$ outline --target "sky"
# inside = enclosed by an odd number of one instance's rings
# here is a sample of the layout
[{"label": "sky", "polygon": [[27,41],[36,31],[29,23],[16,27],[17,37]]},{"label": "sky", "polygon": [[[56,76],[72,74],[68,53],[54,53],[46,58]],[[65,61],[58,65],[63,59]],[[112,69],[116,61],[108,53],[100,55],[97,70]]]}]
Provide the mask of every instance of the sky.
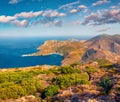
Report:
[{"label": "sky", "polygon": [[25,37],[50,36],[93,36],[101,34],[120,34],[120,0],[0,0],[0,37]]}]

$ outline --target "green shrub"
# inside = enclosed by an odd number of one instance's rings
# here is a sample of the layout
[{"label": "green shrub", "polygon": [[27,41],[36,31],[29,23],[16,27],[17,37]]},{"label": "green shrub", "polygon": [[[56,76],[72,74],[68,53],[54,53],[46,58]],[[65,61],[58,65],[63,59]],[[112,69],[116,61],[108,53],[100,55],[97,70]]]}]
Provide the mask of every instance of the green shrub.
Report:
[{"label": "green shrub", "polygon": [[109,78],[103,78],[99,84],[104,90],[106,94],[110,94],[109,93],[113,85],[112,84],[112,80]]},{"label": "green shrub", "polygon": [[0,83],[7,82],[16,82],[24,79],[28,79],[33,77],[33,73],[27,72],[3,72],[5,73],[0,73]]},{"label": "green shrub", "polygon": [[86,69],[87,73],[91,74],[97,72],[97,69],[93,67],[86,67]]},{"label": "green shrub", "polygon": [[48,86],[44,91],[42,95],[44,97],[52,96],[58,93],[59,89],[59,87],[55,85],[50,85],[52,86]]},{"label": "green shrub", "polygon": [[15,98],[13,99],[18,98],[25,95],[26,93],[23,88],[19,85],[13,85],[8,87],[4,88],[6,87],[0,89],[0,99],[6,99]]},{"label": "green shrub", "polygon": [[[55,78],[54,78],[52,82],[56,85],[57,85],[62,88],[65,88],[75,84],[79,84],[77,83],[82,84],[87,83],[89,75],[88,77],[88,75],[84,73],[80,74],[74,73],[76,74],[67,74],[58,76]],[[84,81],[83,82],[83,80],[84,80]]]},{"label": "green shrub", "polygon": [[91,83],[87,80],[81,80],[77,82],[80,84],[89,84]]},{"label": "green shrub", "polygon": [[82,65],[82,63],[78,62],[72,64],[69,66],[74,67],[78,65]]},{"label": "green shrub", "polygon": [[26,94],[35,94],[36,91],[40,91],[42,88],[41,84],[36,80],[34,79],[30,79],[32,80],[22,80],[20,84],[22,87],[26,92]]},{"label": "green shrub", "polygon": [[63,74],[68,74],[77,73],[81,73],[81,70],[77,68],[75,68],[71,66],[64,66],[59,69],[62,75]]},{"label": "green shrub", "polygon": [[102,67],[106,67],[104,68],[109,67],[111,66],[111,62],[106,59],[102,58],[97,59],[94,61],[97,61],[99,66]]},{"label": "green shrub", "polygon": [[28,71],[24,72],[25,71],[19,71],[15,72],[6,72],[0,73],[0,99],[6,99],[15,98],[19,98],[19,97],[31,94],[35,94],[35,92],[40,92],[42,89],[41,85],[38,80],[34,79],[33,76],[34,74],[32,72]]}]

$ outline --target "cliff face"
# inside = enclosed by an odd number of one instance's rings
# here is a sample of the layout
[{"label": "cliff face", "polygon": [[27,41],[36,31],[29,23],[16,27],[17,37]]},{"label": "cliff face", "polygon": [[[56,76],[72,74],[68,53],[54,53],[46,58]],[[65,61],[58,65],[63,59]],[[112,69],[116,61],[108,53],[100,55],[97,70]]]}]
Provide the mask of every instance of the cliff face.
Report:
[{"label": "cliff face", "polygon": [[[83,57],[83,60],[86,61],[94,60],[98,58],[104,58],[112,62],[117,62],[120,58],[120,36],[118,35],[112,35],[114,36],[110,35],[106,35],[106,34],[104,35],[100,35],[93,38],[85,42],[87,44],[88,48],[86,51],[86,52]],[[93,50],[93,53],[89,52],[92,50]]]},{"label": "cliff face", "polygon": [[103,58],[108,60],[113,63],[116,63],[120,58],[120,35],[112,35],[102,34],[104,35],[100,35],[86,41],[81,41],[71,40],[61,41],[53,40],[47,41],[41,46],[37,49],[40,50],[34,55],[42,55],[55,54],[59,54],[63,55],[64,58],[62,62],[62,65],[69,65],[73,63],[80,62],[80,61],[83,62],[95,61],[96,59]]}]

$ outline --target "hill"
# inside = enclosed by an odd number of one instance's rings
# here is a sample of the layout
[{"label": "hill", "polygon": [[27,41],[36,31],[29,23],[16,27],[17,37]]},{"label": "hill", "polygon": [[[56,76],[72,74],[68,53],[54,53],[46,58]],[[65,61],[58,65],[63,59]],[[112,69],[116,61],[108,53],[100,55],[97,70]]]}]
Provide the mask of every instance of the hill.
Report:
[{"label": "hill", "polygon": [[83,57],[84,62],[85,61],[89,61],[92,60],[92,61],[97,59],[98,58],[103,58],[108,60],[113,63],[117,63],[118,60],[119,62],[120,56],[120,35],[112,35],[102,34],[104,35],[100,35],[93,38],[85,42],[86,43],[88,48],[85,53]]},{"label": "hill", "polygon": [[117,35],[112,35],[102,34],[104,35],[99,35],[90,39],[86,41],[71,40],[61,41],[53,40],[47,41],[42,45],[39,47],[38,48],[39,51],[33,55],[37,56],[38,55],[43,55],[54,54],[58,54],[63,55],[63,59],[62,63],[63,67],[65,65],[69,65],[73,63],[82,62],[86,63],[98,60],[99,59],[104,59],[110,61],[111,63],[115,63],[119,62],[120,58],[120,35],[116,34]]},{"label": "hill", "polygon": [[62,63],[62,65],[69,65],[73,63],[80,62],[81,59],[85,51],[86,47],[84,42],[86,41],[81,41],[70,39],[72,40],[61,41],[53,40],[47,41],[42,45],[39,47],[38,48],[39,51],[36,53],[31,55],[34,55],[32,56],[44,55],[55,54],[59,54],[63,56],[64,57]]},{"label": "hill", "polygon": [[120,68],[113,65],[110,66],[105,68],[106,67],[94,66],[77,64],[73,64],[70,66],[39,66],[28,68],[5,69],[0,69],[0,102],[66,102],[66,100],[70,102],[83,102],[81,101],[88,102],[119,102],[120,96],[120,76],[119,71],[120,73]]}]

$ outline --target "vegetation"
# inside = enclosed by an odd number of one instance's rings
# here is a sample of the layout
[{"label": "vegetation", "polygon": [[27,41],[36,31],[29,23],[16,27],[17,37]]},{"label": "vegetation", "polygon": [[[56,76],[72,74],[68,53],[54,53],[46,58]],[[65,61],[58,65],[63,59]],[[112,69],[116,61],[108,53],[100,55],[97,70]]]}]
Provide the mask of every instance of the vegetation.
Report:
[{"label": "vegetation", "polygon": [[33,77],[33,73],[29,72],[25,72],[21,71],[22,72],[11,72],[7,73],[9,72],[0,73],[0,99],[6,99],[15,98],[19,98],[19,97],[31,94],[35,94],[36,91],[40,91],[42,87],[38,80],[34,78]]},{"label": "vegetation", "polygon": [[68,74],[77,73],[81,73],[81,70],[77,68],[75,68],[71,66],[64,66],[59,69],[62,75],[63,74]]},{"label": "vegetation", "polygon": [[88,84],[89,83],[88,80],[88,75],[85,73],[81,74],[81,75],[76,73],[74,74],[69,74],[57,76],[57,77],[53,79],[53,83],[56,85],[57,85],[61,88],[65,88],[70,86],[73,85],[78,84],[76,83],[83,84]]},{"label": "vegetation", "polygon": [[106,59],[100,58],[95,60],[97,61],[99,66],[102,68],[110,67],[112,65],[111,62]]},{"label": "vegetation", "polygon": [[112,84],[112,80],[109,78],[103,78],[100,83],[99,85],[103,88],[106,94],[108,95],[113,85]]},{"label": "vegetation", "polygon": [[59,89],[59,87],[55,85],[50,85],[52,86],[48,86],[43,92],[42,96],[45,97],[52,96],[58,93]]},{"label": "vegetation", "polygon": [[86,67],[86,72],[90,74],[97,72],[97,69],[93,67]]},{"label": "vegetation", "polygon": [[[0,74],[0,99],[6,100],[7,99],[16,99],[24,96],[33,95],[37,98],[36,99],[42,102],[44,101],[48,101],[49,102],[54,101],[54,97],[55,98],[62,94],[64,94],[60,92],[67,90],[72,91],[68,89],[70,88],[74,91],[73,92],[83,93],[81,92],[86,91],[88,92],[92,90],[93,93],[96,87],[98,89],[101,91],[95,96],[106,95],[110,94],[111,91],[116,92],[116,94],[120,92],[120,84],[115,86],[114,90],[112,87],[113,87],[112,75],[116,73],[116,75],[118,74],[119,76],[119,73],[115,71],[111,72],[111,70],[116,70],[116,68],[97,68],[91,67],[87,65],[81,68],[81,65],[79,64],[72,64],[74,65],[66,66],[55,67],[48,69],[42,69],[37,67],[37,68],[26,70],[27,69],[22,70],[16,69],[12,71],[1,71]],[[109,72],[111,73],[106,73],[106,71]],[[102,76],[108,76],[106,77],[102,78],[104,77]],[[101,81],[99,80],[102,79]]]}]

